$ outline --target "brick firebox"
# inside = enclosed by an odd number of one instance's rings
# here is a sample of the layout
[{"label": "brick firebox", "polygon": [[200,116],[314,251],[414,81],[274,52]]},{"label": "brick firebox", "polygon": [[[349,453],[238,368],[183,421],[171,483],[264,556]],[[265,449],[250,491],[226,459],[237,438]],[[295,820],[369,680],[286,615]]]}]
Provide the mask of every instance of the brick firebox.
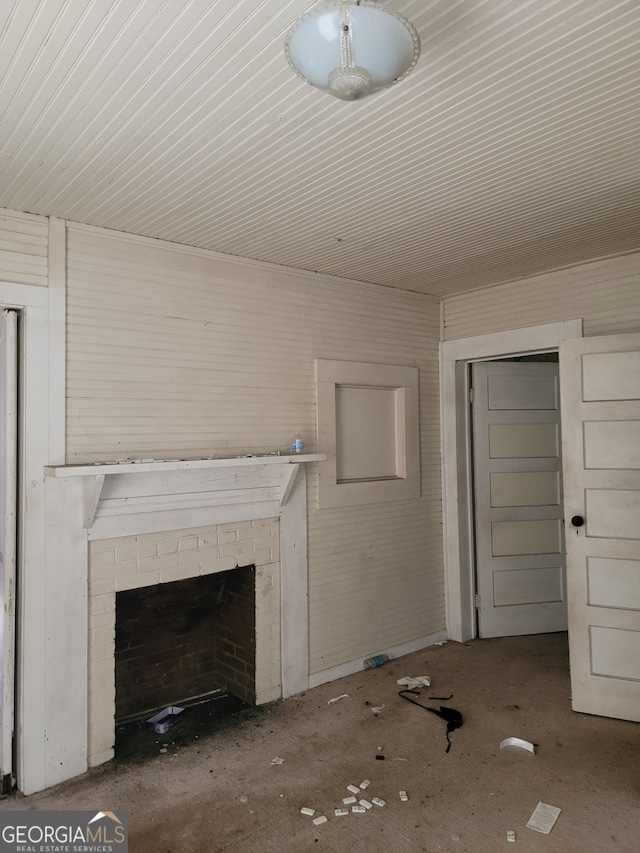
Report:
[{"label": "brick firebox", "polygon": [[255,702],[255,568],[251,565],[229,571],[116,593],[116,626],[115,649],[116,723],[131,718],[145,716],[166,706],[179,705],[221,689],[251,704]]},{"label": "brick firebox", "polygon": [[[210,576],[221,578],[243,563],[250,567],[251,593],[254,615],[248,641],[255,651],[255,665],[251,674],[252,690],[245,681],[243,696],[242,678],[227,665],[223,668],[227,681],[213,686],[225,687],[247,701],[259,704],[281,697],[279,519],[272,518],[92,541],[89,550],[89,693],[88,726],[89,766],[95,766],[112,757],[114,746],[114,718],[134,711],[118,710],[116,704],[116,595],[125,591],[149,589],[171,601],[171,589],[178,579],[191,578],[195,590],[198,580]],[[173,693],[149,692],[149,700],[141,699],[136,710],[141,711],[160,705],[176,704],[179,699],[189,698],[180,689],[181,697]]]}]

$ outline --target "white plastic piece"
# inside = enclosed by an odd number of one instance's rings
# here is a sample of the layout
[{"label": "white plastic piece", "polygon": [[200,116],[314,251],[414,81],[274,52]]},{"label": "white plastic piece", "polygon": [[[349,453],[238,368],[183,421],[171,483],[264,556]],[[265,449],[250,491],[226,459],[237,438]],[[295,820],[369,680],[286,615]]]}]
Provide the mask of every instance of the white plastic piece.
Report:
[{"label": "white plastic piece", "polygon": [[271,760],[271,764],[272,766],[276,766],[281,765],[285,763],[285,759],[278,757],[276,757]]},{"label": "white plastic piece", "polygon": [[531,829],[544,834],[550,833],[562,809],[540,802],[539,802],[526,826]]},{"label": "white plastic piece", "polygon": [[368,811],[365,807],[358,804],[359,805],[353,805],[352,808],[352,813],[359,814],[364,814]]},{"label": "white plastic piece", "polygon": [[308,816],[313,816],[315,813],[315,809],[312,809],[308,807],[304,807],[302,808],[301,809],[301,813]]},{"label": "white plastic piece", "polygon": [[365,799],[360,799],[359,804],[368,810],[372,808],[373,808],[373,804]]},{"label": "white plastic piece", "polygon": [[508,830],[506,834],[507,836],[507,841],[510,842],[515,842],[516,840],[516,835],[515,831],[511,830]]},{"label": "white plastic piece", "polygon": [[360,790],[364,790],[370,786],[371,782],[371,780],[365,779],[360,784]]},{"label": "white plastic piece", "polygon": [[372,800],[373,804],[380,807],[384,807],[386,803],[386,801],[380,798],[376,797],[375,796]]},{"label": "white plastic piece", "polygon": [[402,789],[399,793],[400,800],[403,802],[407,802],[409,798],[407,792],[403,790]]},{"label": "white plastic piece", "polygon": [[327,817],[323,815],[313,819],[313,825],[319,825],[324,823],[328,821]]},{"label": "white plastic piece", "polygon": [[429,676],[408,677],[408,676],[397,680],[397,684],[408,688],[413,689],[431,686],[431,680]]},{"label": "white plastic piece", "polygon": [[343,803],[346,805],[350,805],[358,802],[355,796],[351,796],[349,797],[343,798]]},{"label": "white plastic piece", "polygon": [[359,794],[360,792],[360,788],[354,785],[349,785],[347,786],[347,790],[354,794]]},{"label": "white plastic piece", "polygon": [[345,693],[328,700],[328,705],[329,705],[338,701],[344,698],[350,698],[348,694]]},{"label": "white plastic piece", "polygon": [[517,747],[527,751],[535,755],[535,747],[533,743],[516,737],[510,737],[503,740],[500,744],[500,749],[511,747]]},{"label": "white plastic piece", "polygon": [[347,808],[336,808],[333,813],[337,816],[347,816],[349,813],[349,809]]}]

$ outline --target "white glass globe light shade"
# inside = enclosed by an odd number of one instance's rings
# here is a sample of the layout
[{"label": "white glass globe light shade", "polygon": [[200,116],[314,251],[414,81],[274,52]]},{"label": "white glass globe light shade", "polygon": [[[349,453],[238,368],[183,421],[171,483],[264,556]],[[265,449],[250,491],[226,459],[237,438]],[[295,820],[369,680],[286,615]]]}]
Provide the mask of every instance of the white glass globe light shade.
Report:
[{"label": "white glass globe light shade", "polygon": [[371,0],[362,0],[358,3],[333,0],[333,2],[321,2],[299,18],[293,25],[286,40],[285,53],[290,64],[298,75],[319,89],[346,100],[354,100],[389,86],[406,76],[414,67],[420,55],[420,40],[413,25],[397,13]]}]

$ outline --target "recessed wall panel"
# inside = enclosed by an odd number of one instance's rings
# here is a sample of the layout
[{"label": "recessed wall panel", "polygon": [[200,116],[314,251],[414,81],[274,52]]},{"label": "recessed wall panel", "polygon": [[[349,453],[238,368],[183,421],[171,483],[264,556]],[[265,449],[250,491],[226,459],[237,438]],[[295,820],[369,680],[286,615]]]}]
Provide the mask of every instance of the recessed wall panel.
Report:
[{"label": "recessed wall panel", "polygon": [[530,506],[559,505],[559,494],[560,490],[559,473],[554,471],[548,472],[494,472],[490,474],[490,483],[491,507]]},{"label": "recessed wall panel", "polygon": [[492,459],[513,458],[540,458],[557,457],[559,452],[559,439],[558,426],[555,422],[541,424],[489,424],[489,454]]},{"label": "recessed wall panel", "polygon": [[588,602],[589,606],[617,608],[631,610],[640,610],[640,561],[595,557],[588,557],[587,562],[588,594]]},{"label": "recessed wall panel", "polygon": [[584,354],[582,363],[583,375],[583,400],[588,401],[599,401],[630,400],[640,398],[640,352],[625,352]]},{"label": "recessed wall panel", "polygon": [[336,385],[336,453],[337,477],[339,481],[380,478],[397,476],[396,463],[396,414],[395,389],[383,388],[340,386]]},{"label": "recessed wall panel", "polygon": [[591,626],[590,631],[591,659],[591,674],[609,677],[640,681],[640,632],[632,630]]},{"label": "recessed wall panel", "polygon": [[488,410],[554,410],[558,408],[557,379],[554,375],[527,376],[488,376]]},{"label": "recessed wall panel", "polygon": [[494,606],[509,606],[563,601],[563,576],[561,567],[548,567],[544,568],[497,571],[493,572],[494,596]]},{"label": "recessed wall panel", "polygon": [[493,522],[491,526],[492,546],[493,557],[560,553],[561,538],[560,531],[560,523],[558,519],[545,519],[539,520],[505,521]]},{"label": "recessed wall panel", "polygon": [[586,505],[586,530],[588,536],[607,538],[640,539],[640,492],[635,490],[615,489],[589,489],[585,491]]},{"label": "recessed wall panel", "polygon": [[598,421],[584,422],[585,469],[640,469],[640,421]]}]

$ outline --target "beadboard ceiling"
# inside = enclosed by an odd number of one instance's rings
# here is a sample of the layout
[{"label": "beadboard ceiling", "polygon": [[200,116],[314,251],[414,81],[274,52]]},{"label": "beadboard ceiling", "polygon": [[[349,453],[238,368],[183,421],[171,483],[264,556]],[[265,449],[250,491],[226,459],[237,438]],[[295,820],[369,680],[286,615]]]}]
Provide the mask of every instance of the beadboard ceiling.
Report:
[{"label": "beadboard ceiling", "polygon": [[289,24],[313,4],[308,0],[4,0],[0,5],[0,207],[65,218],[265,261],[442,296],[640,248],[640,3],[636,0],[391,0],[386,4],[410,19],[419,31],[423,51],[416,70],[397,86],[355,103],[339,102],[294,76],[283,55],[283,40]]}]

